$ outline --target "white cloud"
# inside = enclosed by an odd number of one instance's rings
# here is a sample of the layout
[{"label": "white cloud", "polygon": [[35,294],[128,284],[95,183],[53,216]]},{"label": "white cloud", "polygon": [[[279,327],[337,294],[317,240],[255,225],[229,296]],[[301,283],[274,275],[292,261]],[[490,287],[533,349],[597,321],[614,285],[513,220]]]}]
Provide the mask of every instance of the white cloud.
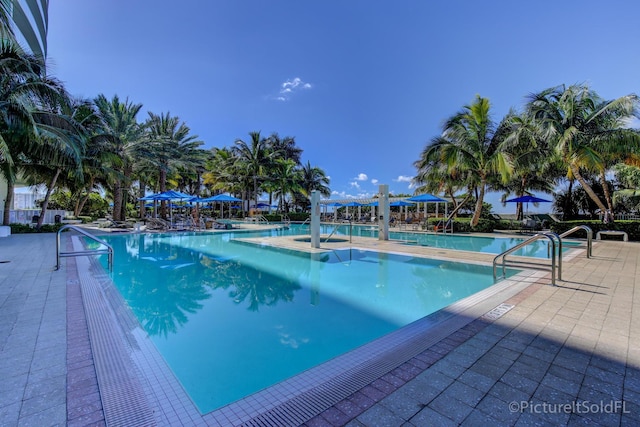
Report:
[{"label": "white cloud", "polygon": [[358,181],[364,181],[368,180],[368,176],[364,173],[359,173],[354,179]]},{"label": "white cloud", "polygon": [[360,192],[356,194],[354,194],[344,191],[332,191],[332,197],[333,195],[335,199],[364,199],[371,198],[375,195],[374,193],[366,192]]},{"label": "white cloud", "polygon": [[410,183],[412,181],[413,177],[409,176],[400,175],[395,179],[392,180],[395,182],[408,182]]},{"label": "white cloud", "polygon": [[374,178],[375,179],[371,179],[371,183],[375,185],[378,184],[379,180]]},{"label": "white cloud", "polygon": [[355,188],[360,189],[360,186],[358,182],[356,181],[352,181],[354,182],[350,182],[350,185]]},{"label": "white cloud", "polygon": [[288,101],[294,93],[303,90],[307,90],[313,88],[312,84],[304,82],[301,78],[297,77],[287,80],[280,85],[281,87],[279,93],[275,98],[276,100],[281,101]]}]

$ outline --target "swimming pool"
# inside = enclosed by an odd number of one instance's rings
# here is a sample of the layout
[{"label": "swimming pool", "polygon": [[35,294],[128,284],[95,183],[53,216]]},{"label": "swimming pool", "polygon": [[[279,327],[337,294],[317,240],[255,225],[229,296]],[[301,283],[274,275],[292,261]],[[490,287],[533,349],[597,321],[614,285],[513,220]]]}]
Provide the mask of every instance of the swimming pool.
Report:
[{"label": "swimming pool", "polygon": [[132,311],[200,411],[206,413],[280,381],[371,341],[494,284],[491,271],[488,267],[352,249],[316,254],[269,248],[233,241],[234,237],[256,236],[261,234],[232,232],[217,234],[135,234],[104,237],[114,247],[116,255],[112,279]]},{"label": "swimming pool", "polygon": [[[460,250],[486,253],[499,254],[525,241],[528,237],[499,237],[479,236],[471,234],[443,234],[390,230],[389,235],[390,239],[402,241],[407,244],[434,247],[434,248]],[[547,258],[549,253],[549,242],[546,238],[533,242],[513,253],[513,255],[541,258]],[[378,238],[378,227],[367,225],[352,225],[350,233],[354,236]],[[330,234],[337,228],[333,236],[349,236],[350,230],[349,224],[322,224],[320,234]],[[309,233],[309,226],[292,225],[291,234]],[[563,251],[565,252],[578,243],[563,240]]]}]

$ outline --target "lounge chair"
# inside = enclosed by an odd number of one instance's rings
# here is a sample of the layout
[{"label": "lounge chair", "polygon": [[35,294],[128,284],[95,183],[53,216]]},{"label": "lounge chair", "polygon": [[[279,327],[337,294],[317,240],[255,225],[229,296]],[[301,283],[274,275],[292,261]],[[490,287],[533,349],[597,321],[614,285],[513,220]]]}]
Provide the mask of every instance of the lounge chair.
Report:
[{"label": "lounge chair", "polygon": [[213,226],[214,229],[218,229],[227,230],[234,229],[233,225],[231,222],[221,221],[214,221]]},{"label": "lounge chair", "polygon": [[146,230],[166,231],[170,229],[170,224],[166,221],[159,218],[149,218],[151,219],[147,219],[146,226]]}]

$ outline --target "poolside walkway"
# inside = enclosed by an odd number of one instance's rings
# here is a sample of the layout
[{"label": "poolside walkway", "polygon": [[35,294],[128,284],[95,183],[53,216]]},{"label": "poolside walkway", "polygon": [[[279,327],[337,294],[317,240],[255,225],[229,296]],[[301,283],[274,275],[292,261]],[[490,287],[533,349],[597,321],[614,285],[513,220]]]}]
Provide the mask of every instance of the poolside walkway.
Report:
[{"label": "poolside walkway", "polygon": [[[640,282],[640,244],[631,242],[601,241],[594,244],[594,257],[588,260],[583,253],[564,262],[562,279],[555,288],[548,285],[548,279],[538,281],[505,302],[505,309],[474,320],[447,338],[307,422],[307,426],[337,426],[517,425],[636,425],[640,415],[640,292],[635,291]],[[88,348],[88,336],[76,277],[62,270],[55,272],[55,234],[25,234],[0,238],[0,426],[105,425],[90,351],[82,350]],[[411,246],[402,246],[402,252],[412,252]],[[181,420],[184,425],[192,425],[193,420]],[[71,267],[73,259],[64,261]]]}]

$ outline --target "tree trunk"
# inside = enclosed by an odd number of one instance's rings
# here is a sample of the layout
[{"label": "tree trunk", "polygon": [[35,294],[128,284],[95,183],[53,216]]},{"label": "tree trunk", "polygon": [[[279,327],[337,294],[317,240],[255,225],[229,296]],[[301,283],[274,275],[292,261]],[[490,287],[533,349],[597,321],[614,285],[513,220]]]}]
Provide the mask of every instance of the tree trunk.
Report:
[{"label": "tree trunk", "polygon": [[595,193],[591,187],[582,176],[579,171],[578,167],[577,167],[572,164],[570,168],[573,175],[576,179],[582,186],[585,191],[598,207],[603,215],[606,214],[606,207]]},{"label": "tree trunk", "polygon": [[75,209],[74,214],[76,217],[80,215],[84,207],[84,206],[89,198],[91,193],[91,189],[92,189],[95,183],[95,178],[92,176],[87,186],[86,187],[86,192],[85,196],[81,197],[78,202]]},{"label": "tree trunk", "polygon": [[483,200],[485,192],[485,185],[484,180],[480,186],[478,195],[474,212],[471,222],[471,227],[476,227],[479,222],[480,217],[482,212],[482,208]]},{"label": "tree trunk", "polygon": [[[146,188],[146,183],[143,178],[139,179],[139,198],[143,198],[145,196]],[[139,216],[141,219],[145,217],[146,211],[145,207],[146,201],[140,199],[139,204]]]},{"label": "tree trunk", "polygon": [[113,219],[115,221],[121,221],[122,201],[122,193],[123,189],[122,185],[122,181],[117,179],[114,184],[113,193],[113,197],[114,201],[112,213]]},{"label": "tree trunk", "polygon": [[62,170],[58,168],[47,189],[45,197],[42,203],[41,212],[35,229],[40,229],[43,223],[47,208],[48,202],[53,191],[54,191],[57,180]]},{"label": "tree trunk", "polygon": [[[166,175],[167,177],[166,171],[162,168],[160,168],[159,173],[159,192],[162,193],[166,191]],[[167,218],[167,202],[163,200],[161,202],[160,210],[160,214],[161,218],[166,220]]]},{"label": "tree trunk", "polygon": [[603,168],[600,172],[600,178],[603,189],[604,194],[606,203],[608,207],[608,209],[613,215],[613,207],[611,193],[610,194],[608,183],[606,179],[605,171]]},{"label": "tree trunk", "polygon": [[455,198],[451,195],[454,205],[454,209],[449,213],[447,218],[446,219],[447,221],[454,217],[457,213],[466,203],[471,197],[471,193],[469,192],[468,192],[466,197],[465,198],[461,203],[457,203],[455,202]]},{"label": "tree trunk", "polygon": [[10,222],[10,213],[12,202],[13,204],[14,183],[12,180],[7,180],[7,193],[5,199],[4,209],[3,216],[3,225],[8,226]]}]

